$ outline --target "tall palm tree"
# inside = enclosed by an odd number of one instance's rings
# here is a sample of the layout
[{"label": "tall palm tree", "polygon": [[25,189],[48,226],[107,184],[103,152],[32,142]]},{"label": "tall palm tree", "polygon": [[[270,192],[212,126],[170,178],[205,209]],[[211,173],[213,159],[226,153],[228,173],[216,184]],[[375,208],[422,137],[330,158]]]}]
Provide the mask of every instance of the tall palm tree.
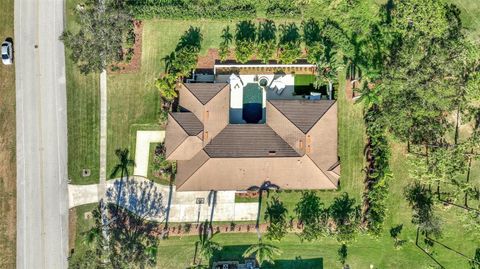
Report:
[{"label": "tall palm tree", "polygon": [[133,160],[129,158],[129,150],[127,149],[118,149],[114,152],[118,158],[119,162],[118,163],[114,168],[110,176],[112,178],[114,178],[119,172],[120,174],[120,182],[119,187],[117,193],[117,207],[119,206],[120,200],[124,177],[128,180],[129,176],[129,168],[135,166],[135,164]]},{"label": "tall palm tree", "polygon": [[251,245],[243,254],[243,258],[248,258],[254,255],[256,260],[260,267],[261,267],[264,262],[268,262],[269,263],[274,264],[274,262],[273,258],[276,256],[281,254],[282,252],[279,248],[273,245],[264,243],[260,240],[259,240],[257,244]]},{"label": "tall palm tree", "polygon": [[257,191],[259,199],[258,200],[258,209],[256,223],[255,229],[256,227],[257,235],[259,240],[261,239],[261,235],[259,231],[259,222],[260,218],[262,201],[262,197],[263,191],[267,191],[267,197],[268,197],[270,190],[278,190],[280,186],[271,183],[270,181],[265,181],[259,186],[252,186],[247,190],[250,191]]},{"label": "tall palm tree", "polygon": [[338,76],[338,72],[341,67],[338,63],[336,58],[336,54],[333,50],[328,53],[326,51],[326,55],[322,55],[318,60],[316,66],[316,74],[314,84],[314,88],[319,89],[323,85],[328,85],[328,91],[329,99],[332,99],[333,87],[333,83],[337,80]]},{"label": "tall palm tree", "polygon": [[230,45],[233,40],[233,36],[230,31],[230,27],[228,26],[222,30],[222,34],[221,36],[223,43],[224,41],[226,45]]},{"label": "tall palm tree", "polygon": [[361,93],[360,97],[356,100],[356,103],[360,103],[363,102],[365,110],[367,110],[379,104],[380,100],[380,95],[381,87],[380,85],[376,85],[372,87],[370,87],[368,81],[365,81],[367,82],[363,84],[362,88],[359,92]]},{"label": "tall palm tree", "polygon": [[221,245],[219,243],[212,241],[213,238],[216,233],[211,233],[211,224],[207,221],[205,221],[202,226],[199,233],[199,240],[196,241],[195,245],[196,249],[195,251],[194,264],[196,260],[197,252],[199,253],[200,259],[199,264],[201,264],[203,257],[205,260],[209,260],[213,255],[215,251],[218,251],[222,249]]}]

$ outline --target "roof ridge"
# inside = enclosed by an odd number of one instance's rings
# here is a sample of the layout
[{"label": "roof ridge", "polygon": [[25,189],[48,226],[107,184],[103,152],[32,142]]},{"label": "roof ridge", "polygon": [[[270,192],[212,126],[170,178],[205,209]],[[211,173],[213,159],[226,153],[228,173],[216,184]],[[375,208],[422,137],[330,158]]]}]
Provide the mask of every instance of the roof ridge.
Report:
[{"label": "roof ridge", "polygon": [[330,178],[323,169],[318,166],[314,160],[313,162],[313,159],[307,154],[303,155],[306,156],[307,156],[310,161],[320,170],[334,187],[337,188],[337,186]]},{"label": "roof ridge", "polygon": [[203,106],[207,104],[215,97],[225,88],[230,85],[228,83],[224,83],[224,85],[224,86],[219,89],[214,95],[209,98],[209,100],[204,103],[200,99],[192,90],[192,89],[187,86],[187,84],[191,85],[196,84],[203,84],[201,85],[209,84],[213,84],[211,85],[218,84],[223,84],[223,83],[187,83],[183,83],[182,81],[182,85],[184,85],[186,89],[188,89],[191,94],[200,102]]},{"label": "roof ridge", "polygon": [[201,130],[197,133],[193,134],[195,135],[190,135],[188,130],[183,126],[181,122],[176,119],[174,115],[187,114],[191,115],[202,125],[202,129],[206,128],[205,127],[203,123],[193,112],[187,111],[185,112],[169,112],[169,113],[172,117],[173,121],[174,119],[180,127],[184,130],[188,137],[189,136],[196,136],[202,132],[202,130]]},{"label": "roof ridge", "polygon": [[209,158],[206,158],[204,162],[200,165],[187,177],[186,178],[183,183],[179,184],[181,185],[176,185],[176,189],[180,188],[182,186],[188,181],[192,178],[192,176],[196,174],[200,168],[204,166],[205,164],[206,163],[211,159],[207,152],[202,148],[194,157],[201,153],[201,152],[205,153],[208,157]]},{"label": "roof ridge", "polygon": [[[276,157],[302,157],[295,149],[267,124],[227,124],[227,126],[218,133],[204,148],[205,152],[212,158],[247,158],[267,157],[271,158]],[[263,146],[256,147],[252,145],[244,147],[239,147],[240,140],[246,143],[247,138],[241,134],[248,136],[256,134],[264,134],[256,142],[260,143],[259,140],[267,141]],[[228,154],[227,152],[235,151],[238,154]],[[277,155],[267,156],[271,152]],[[235,139],[236,136],[239,139]]]},{"label": "roof ridge", "polygon": [[[294,123],[285,115],[286,114],[271,102],[271,101],[275,101],[273,100],[267,100],[268,104],[269,103],[282,115],[291,123],[292,123],[294,127],[298,129],[299,131],[303,133],[303,131]],[[268,116],[267,118],[267,123],[268,121]],[[274,132],[276,133],[275,130]]]},{"label": "roof ridge", "polygon": [[[276,99],[272,100],[266,100],[278,111],[302,133],[307,134],[318,122],[332,107],[337,101],[335,100],[313,100],[293,99]],[[324,101],[322,102],[328,101],[332,101],[326,110],[321,114],[319,116],[313,123],[305,132],[293,121],[278,107],[273,103],[278,102],[278,103],[282,102],[311,102],[318,103],[318,101]]]}]

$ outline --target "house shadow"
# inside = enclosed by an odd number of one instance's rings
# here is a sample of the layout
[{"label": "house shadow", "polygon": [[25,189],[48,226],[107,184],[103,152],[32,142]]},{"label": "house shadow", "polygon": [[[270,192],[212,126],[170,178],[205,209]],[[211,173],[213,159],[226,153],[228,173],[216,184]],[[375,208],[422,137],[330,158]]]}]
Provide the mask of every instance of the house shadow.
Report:
[{"label": "house shadow", "polygon": [[[300,257],[302,256],[298,256],[294,259],[289,260],[285,259],[275,259],[275,264],[264,264],[261,268],[267,268],[304,269],[323,269],[323,257],[304,259]],[[239,261],[242,263],[245,261],[242,255],[245,251],[251,245],[236,245],[232,246],[224,246],[221,251],[217,251],[213,256],[212,261]]]}]

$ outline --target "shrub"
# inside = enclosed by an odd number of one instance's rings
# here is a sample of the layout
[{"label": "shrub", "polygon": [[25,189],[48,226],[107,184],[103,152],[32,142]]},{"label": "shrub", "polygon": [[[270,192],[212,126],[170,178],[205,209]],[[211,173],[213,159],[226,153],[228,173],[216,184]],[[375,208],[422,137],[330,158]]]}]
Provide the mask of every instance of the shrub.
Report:
[{"label": "shrub", "polygon": [[235,42],[235,48],[236,46],[235,54],[236,58],[240,63],[244,63],[248,61],[253,55],[255,51],[256,28],[254,23],[251,21],[241,21],[236,25]]},{"label": "shrub", "polygon": [[274,197],[271,202],[267,202],[267,207],[265,215],[265,220],[269,221],[269,225],[267,229],[267,233],[266,237],[271,240],[280,240],[284,237],[287,232],[287,224],[286,215],[288,211],[282,202],[277,198],[279,197]]},{"label": "shrub", "polygon": [[280,62],[287,64],[290,64],[300,57],[301,53],[301,36],[298,28],[295,23],[290,23],[288,24],[280,25],[280,31],[281,31],[279,43],[279,49],[280,53],[279,58]]},{"label": "shrub", "polygon": [[215,1],[204,1],[182,0],[129,0],[128,5],[134,16],[140,19],[159,18],[180,18],[187,19],[202,18],[221,19],[244,18],[252,18],[256,17],[256,10],[254,0],[246,1],[223,0]]},{"label": "shrub", "polygon": [[288,16],[292,17],[300,15],[301,11],[295,3],[295,1],[283,0],[269,0],[266,9],[266,13],[271,16],[278,17],[283,17]]},{"label": "shrub", "polygon": [[267,63],[272,56],[275,50],[276,44],[276,27],[274,21],[268,20],[260,23],[258,28],[257,45],[257,51],[259,58],[263,60],[264,63]]}]

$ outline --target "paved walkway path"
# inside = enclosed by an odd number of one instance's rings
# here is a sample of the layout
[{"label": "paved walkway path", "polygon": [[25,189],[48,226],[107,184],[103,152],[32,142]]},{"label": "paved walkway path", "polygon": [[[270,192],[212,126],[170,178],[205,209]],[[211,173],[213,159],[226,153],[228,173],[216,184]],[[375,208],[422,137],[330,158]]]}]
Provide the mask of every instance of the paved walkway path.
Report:
[{"label": "paved walkway path", "polygon": [[102,196],[105,192],[105,183],[107,178],[106,171],[107,161],[106,163],[107,147],[107,74],[106,70],[102,70],[104,71],[100,74],[100,153],[99,151],[100,157],[100,169],[99,176],[98,193]]},{"label": "paved walkway path", "polygon": [[134,175],[142,176],[143,177],[147,177],[148,173],[148,168],[150,148],[150,143],[159,143],[164,141],[165,135],[165,131],[137,131],[136,143],[135,154],[135,160]]},{"label": "paved walkway path", "polygon": [[[137,131],[135,158],[136,166],[134,170],[134,175],[128,181],[124,180],[120,202],[125,207],[133,211],[141,210],[145,210],[145,205],[152,205],[159,204],[156,209],[169,209],[168,222],[201,222],[211,217],[213,205],[213,221],[240,221],[255,220],[257,212],[257,203],[235,203],[235,191],[217,191],[215,198],[216,203],[211,203],[212,195],[210,191],[187,192],[176,192],[175,186],[167,186],[155,183],[146,178],[148,170],[148,161],[150,149],[150,143],[157,143],[162,142],[165,136],[165,131]],[[116,202],[119,179],[104,181],[103,186],[104,190],[102,193],[102,183],[91,185],[69,185],[69,206],[70,208],[85,204],[98,202],[101,197],[105,197],[108,202]],[[166,216],[157,212],[154,208],[149,208],[148,218],[154,220],[163,221]],[[145,200],[147,196],[150,200]]]}]

